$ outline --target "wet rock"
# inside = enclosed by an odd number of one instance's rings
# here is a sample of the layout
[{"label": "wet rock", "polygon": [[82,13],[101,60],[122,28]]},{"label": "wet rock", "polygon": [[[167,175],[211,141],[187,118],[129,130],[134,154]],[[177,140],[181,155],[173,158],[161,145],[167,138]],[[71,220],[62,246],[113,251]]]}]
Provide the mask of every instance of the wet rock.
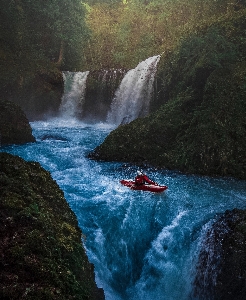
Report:
[{"label": "wet rock", "polygon": [[87,121],[106,121],[107,115],[108,112],[116,91],[127,70],[123,69],[106,69],[104,70],[98,70],[90,71],[87,79],[86,90],[85,98],[86,100],[83,106],[83,113],[81,117]]},{"label": "wet rock", "polygon": [[194,299],[205,300],[241,300],[246,299],[246,211],[235,209],[231,211],[226,211],[223,215],[219,217],[208,231],[204,240],[202,246],[198,261],[196,276],[194,282]]}]

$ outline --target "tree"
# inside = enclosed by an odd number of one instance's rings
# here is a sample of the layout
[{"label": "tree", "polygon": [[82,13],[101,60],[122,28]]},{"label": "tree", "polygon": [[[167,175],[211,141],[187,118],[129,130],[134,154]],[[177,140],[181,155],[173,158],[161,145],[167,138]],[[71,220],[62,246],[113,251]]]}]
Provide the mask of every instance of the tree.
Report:
[{"label": "tree", "polygon": [[85,23],[85,8],[80,0],[50,0],[42,1],[38,0],[34,1],[30,0],[15,0],[11,1],[5,0],[1,0],[0,4],[1,6],[0,15],[1,19],[0,36],[1,56],[7,65],[14,61],[14,64],[26,64],[28,59],[28,65],[32,65],[31,61],[37,66],[42,61],[48,63],[55,62],[59,65],[63,64],[67,69],[78,68],[78,64],[81,63],[83,56],[82,51],[84,43],[88,35],[88,30]]}]

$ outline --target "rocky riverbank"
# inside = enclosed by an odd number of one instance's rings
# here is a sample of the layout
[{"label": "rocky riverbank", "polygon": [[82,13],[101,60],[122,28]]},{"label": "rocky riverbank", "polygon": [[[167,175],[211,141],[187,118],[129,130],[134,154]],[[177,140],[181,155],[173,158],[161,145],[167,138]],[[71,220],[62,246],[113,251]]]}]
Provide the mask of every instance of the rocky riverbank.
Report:
[{"label": "rocky riverbank", "polygon": [[98,289],[95,283],[93,266],[89,262],[81,240],[83,236],[78,226],[77,219],[66,201],[62,192],[55,181],[51,177],[50,173],[42,168],[38,162],[27,162],[20,158],[6,153],[0,153],[0,160],[0,251],[1,255],[0,260],[1,273],[0,278],[0,299],[82,299],[95,300],[104,299],[103,289]]}]

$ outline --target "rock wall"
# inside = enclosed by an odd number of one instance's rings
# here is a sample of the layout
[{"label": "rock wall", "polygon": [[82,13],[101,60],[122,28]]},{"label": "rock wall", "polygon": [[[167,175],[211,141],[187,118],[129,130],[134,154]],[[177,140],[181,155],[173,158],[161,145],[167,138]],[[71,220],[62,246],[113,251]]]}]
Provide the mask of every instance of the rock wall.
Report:
[{"label": "rock wall", "polygon": [[246,211],[236,210],[231,211],[227,211],[221,216],[217,220],[208,231],[202,246],[198,261],[196,277],[194,281],[194,295],[195,299],[204,300],[242,300],[246,298],[246,215]]},{"label": "rock wall", "polygon": [[51,177],[50,173],[45,170],[36,162],[27,162],[20,158],[6,153],[0,153],[0,269],[0,299],[60,299],[78,299],[97,300],[104,299],[103,289],[98,289],[95,283],[93,266],[89,262],[81,240],[82,234],[74,214],[71,210],[56,182]]},{"label": "rock wall", "polygon": [[29,121],[38,120],[48,118],[56,115],[58,111],[60,105],[63,92],[63,82],[62,73],[58,69],[54,68],[53,69],[45,70],[30,74],[29,73],[29,77],[25,77],[20,74],[18,81],[10,82],[3,88],[0,87],[1,96],[5,99],[11,101],[19,105],[26,115]]},{"label": "rock wall", "polygon": [[121,81],[126,73],[126,70],[120,69],[110,69],[106,70],[100,70],[90,71],[90,72],[87,78],[85,100],[83,107],[83,111],[82,118],[88,121],[106,121],[107,115],[108,112],[116,91],[119,86]]}]

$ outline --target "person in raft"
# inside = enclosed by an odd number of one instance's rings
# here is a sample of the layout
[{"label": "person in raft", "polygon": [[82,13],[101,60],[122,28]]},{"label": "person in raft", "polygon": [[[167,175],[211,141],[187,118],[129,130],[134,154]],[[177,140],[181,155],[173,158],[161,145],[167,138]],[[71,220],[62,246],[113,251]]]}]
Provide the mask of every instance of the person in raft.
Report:
[{"label": "person in raft", "polygon": [[137,176],[135,178],[135,185],[142,185],[146,183],[151,184],[157,185],[158,184],[148,178],[148,176],[144,174],[140,171],[138,169],[137,174]]}]

